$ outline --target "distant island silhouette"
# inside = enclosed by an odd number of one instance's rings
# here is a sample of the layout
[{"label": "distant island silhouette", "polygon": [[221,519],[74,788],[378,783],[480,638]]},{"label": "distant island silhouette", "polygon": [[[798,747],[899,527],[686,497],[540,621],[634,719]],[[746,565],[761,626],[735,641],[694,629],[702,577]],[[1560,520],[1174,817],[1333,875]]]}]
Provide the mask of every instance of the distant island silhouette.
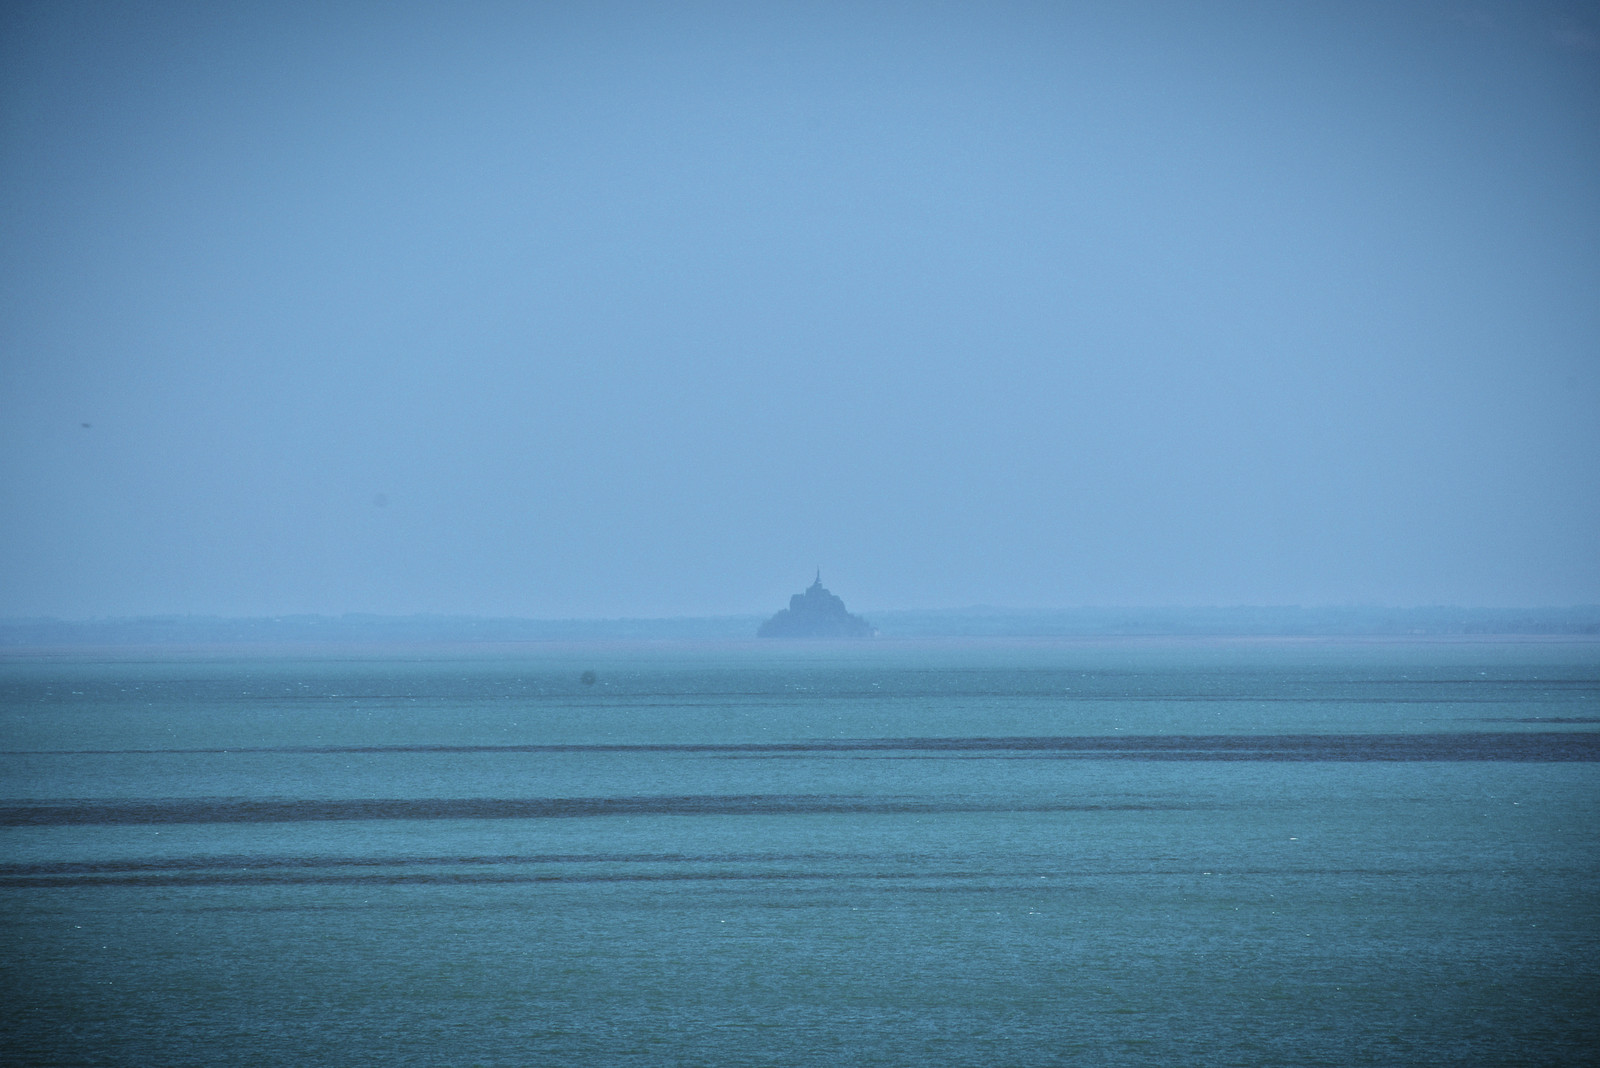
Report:
[{"label": "distant island silhouette", "polygon": [[819,569],[815,582],[804,591],[791,597],[789,607],[778,612],[758,628],[756,636],[764,638],[867,638],[876,634],[876,630],[865,620],[848,612],[842,600],[821,585]]}]

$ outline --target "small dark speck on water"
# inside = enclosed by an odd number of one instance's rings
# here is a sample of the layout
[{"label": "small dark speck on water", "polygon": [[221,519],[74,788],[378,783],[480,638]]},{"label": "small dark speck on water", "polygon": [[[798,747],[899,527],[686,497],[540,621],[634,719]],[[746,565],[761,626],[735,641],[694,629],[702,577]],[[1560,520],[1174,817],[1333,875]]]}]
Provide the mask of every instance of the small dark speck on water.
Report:
[{"label": "small dark speck on water", "polygon": [[386,507],[389,502],[387,495],[383,493],[379,493],[373,496],[372,502],[375,507],[382,508]]},{"label": "small dark speck on water", "polygon": [[80,424],[81,428],[85,429],[89,429],[92,427],[92,423],[84,422]]},{"label": "small dark speck on water", "polygon": [[581,674],[580,679],[581,683],[585,685],[594,685],[597,681],[597,676],[595,672],[591,670],[586,670]]}]

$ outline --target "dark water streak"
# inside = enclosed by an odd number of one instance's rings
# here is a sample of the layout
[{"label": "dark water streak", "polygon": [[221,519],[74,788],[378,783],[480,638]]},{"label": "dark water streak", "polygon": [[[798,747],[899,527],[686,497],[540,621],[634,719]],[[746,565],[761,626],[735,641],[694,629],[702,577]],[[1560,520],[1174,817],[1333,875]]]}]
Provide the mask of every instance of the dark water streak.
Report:
[{"label": "dark water streak", "polygon": [[1134,803],[1092,804],[1060,802],[1024,803],[962,801],[957,799],[822,795],[685,795],[546,798],[317,799],[277,800],[206,798],[127,800],[68,800],[0,805],[0,827],[120,825],[275,823],[377,820],[539,819],[653,815],[752,816],[836,814],[869,815],[1035,812],[1151,811],[1193,807]]},{"label": "dark water streak", "polygon": [[1413,761],[1600,762],[1600,731],[1462,731],[1450,732],[1327,734],[1137,735],[974,737],[920,737],[810,740],[774,743],[714,743],[427,744],[145,749],[11,750],[0,755],[223,755],[230,754],[369,755],[396,754],[658,754],[665,753],[754,755],[921,752],[944,753],[1029,753],[1067,757],[1151,760]]},{"label": "dark water streak", "polygon": [[1481,867],[1446,870],[1436,867],[1217,867],[1059,867],[1051,863],[1025,869],[944,869],[929,865],[929,857],[911,854],[783,853],[745,854],[596,853],[562,854],[427,856],[195,856],[141,859],[0,864],[0,889],[111,887],[164,887],[337,885],[499,885],[504,884],[892,880],[908,884],[1026,880],[1031,890],[1064,890],[1083,880],[1136,877],[1182,878],[1219,877],[1323,878],[1356,876],[1364,878],[1483,877]]}]

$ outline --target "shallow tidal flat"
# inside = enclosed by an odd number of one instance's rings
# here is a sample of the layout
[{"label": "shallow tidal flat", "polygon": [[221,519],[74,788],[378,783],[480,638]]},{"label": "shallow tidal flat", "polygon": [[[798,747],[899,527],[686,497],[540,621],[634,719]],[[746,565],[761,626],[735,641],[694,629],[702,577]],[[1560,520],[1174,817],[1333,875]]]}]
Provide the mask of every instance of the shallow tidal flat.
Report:
[{"label": "shallow tidal flat", "polygon": [[374,653],[11,658],[0,663],[0,916],[5,942],[0,1048],[18,1064],[1323,1064],[1586,1064],[1600,1044],[1600,644],[1591,641],[1265,642],[1189,640],[530,645],[481,655],[404,646]]}]

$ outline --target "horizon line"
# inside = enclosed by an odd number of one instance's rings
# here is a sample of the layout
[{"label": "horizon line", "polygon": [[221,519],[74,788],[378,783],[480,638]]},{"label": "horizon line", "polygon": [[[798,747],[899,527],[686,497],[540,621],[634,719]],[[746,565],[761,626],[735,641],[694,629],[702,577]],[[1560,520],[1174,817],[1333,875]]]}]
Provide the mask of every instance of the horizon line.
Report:
[{"label": "horizon line", "polygon": [[[418,621],[425,620],[539,623],[629,623],[727,621],[767,618],[772,612],[763,610],[712,613],[585,615],[545,615],[440,611],[387,612],[354,610],[341,612],[303,611],[240,613],[177,611],[89,615],[0,615],[0,626],[174,621],[277,622],[324,620]],[[1304,603],[1165,604],[1161,603],[1094,604],[1030,607],[979,603],[952,607],[859,608],[858,614],[901,615],[905,614],[950,615],[973,613],[1036,616],[1099,612],[1147,612],[1180,613],[1258,611],[1377,612],[1445,611],[1511,613],[1600,611],[1600,603],[1582,602],[1517,605],[1435,602],[1406,604],[1310,602]]]}]

